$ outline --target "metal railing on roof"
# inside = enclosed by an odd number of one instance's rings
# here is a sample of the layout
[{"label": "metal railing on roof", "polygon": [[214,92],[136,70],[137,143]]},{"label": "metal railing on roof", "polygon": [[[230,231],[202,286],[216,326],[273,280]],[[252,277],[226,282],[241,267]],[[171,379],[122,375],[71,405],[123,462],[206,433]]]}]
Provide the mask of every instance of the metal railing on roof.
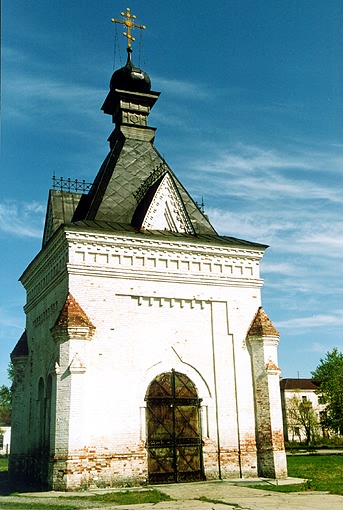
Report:
[{"label": "metal railing on roof", "polygon": [[72,181],[70,178],[66,179],[62,177],[56,178],[58,177],[53,176],[52,180],[54,181],[52,185],[53,189],[58,189],[62,191],[73,192],[80,192],[84,193],[89,191],[91,189],[92,183],[89,183],[84,180],[81,181],[76,179]]}]

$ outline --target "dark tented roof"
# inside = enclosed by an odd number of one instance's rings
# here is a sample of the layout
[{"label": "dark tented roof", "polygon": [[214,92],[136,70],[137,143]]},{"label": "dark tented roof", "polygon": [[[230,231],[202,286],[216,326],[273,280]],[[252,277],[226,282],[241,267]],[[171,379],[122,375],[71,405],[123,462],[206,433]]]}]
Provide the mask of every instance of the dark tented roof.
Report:
[{"label": "dark tented roof", "polygon": [[[104,112],[111,115],[116,127],[110,136],[110,151],[103,162],[88,194],[73,193],[54,189],[50,191],[43,240],[43,247],[61,225],[74,226],[81,228],[108,230],[112,232],[135,232],[145,236],[157,236],[169,239],[196,239],[202,242],[254,247],[265,250],[265,245],[225,236],[219,236],[205,214],[192,198],[154,146],[155,129],[147,126],[147,117],[159,94],[148,92],[123,91],[112,87],[110,92],[113,96],[113,110]],[[165,228],[168,230],[145,230],[143,229]]]},{"label": "dark tented roof", "polygon": [[135,211],[150,189],[164,173],[168,173],[175,185],[191,222],[196,233],[202,233],[217,234],[207,218],[197,206],[186,190],[152,144],[150,142],[134,139],[126,139],[124,144],[119,140],[106,158],[86,199],[82,199],[73,219],[87,219],[131,224]]}]

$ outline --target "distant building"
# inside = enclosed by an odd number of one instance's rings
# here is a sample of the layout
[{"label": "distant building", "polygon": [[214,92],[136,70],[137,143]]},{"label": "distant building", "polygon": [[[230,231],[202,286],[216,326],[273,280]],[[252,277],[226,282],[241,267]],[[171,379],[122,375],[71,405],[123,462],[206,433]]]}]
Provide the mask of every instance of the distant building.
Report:
[{"label": "distant building", "polygon": [[11,426],[0,426],[0,456],[7,455],[10,453],[11,430]]},{"label": "distant building", "polygon": [[[318,385],[313,379],[295,378],[285,378],[280,380],[280,386],[282,407],[285,439],[287,441],[305,441],[305,436],[302,427],[295,423],[291,423],[287,411],[290,399],[295,397],[304,404],[308,404],[313,408],[317,415],[319,424],[321,424],[325,410],[325,405],[320,404],[318,395],[316,392],[318,389]],[[325,434],[325,430],[321,430],[323,434]]]}]

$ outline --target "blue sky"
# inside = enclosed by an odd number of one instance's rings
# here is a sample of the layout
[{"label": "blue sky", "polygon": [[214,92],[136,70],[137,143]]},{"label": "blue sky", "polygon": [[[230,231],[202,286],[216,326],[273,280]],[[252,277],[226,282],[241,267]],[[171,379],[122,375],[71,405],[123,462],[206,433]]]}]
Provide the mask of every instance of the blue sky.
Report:
[{"label": "blue sky", "polygon": [[25,292],[17,280],[40,247],[47,198],[53,175],[92,181],[108,150],[107,138],[112,129],[111,119],[100,111],[114,66],[121,67],[126,62],[125,43],[121,25],[117,29],[110,20],[128,7],[147,28],[141,36],[136,29],[133,58],[151,77],[153,89],[162,93],[150,117],[150,124],[158,128],[155,145],[196,201],[204,197],[206,211],[218,232],[270,245],[262,262],[263,306],[281,334],[279,361],[283,377],[309,377],[327,351],[335,347],[343,350],[342,326],[341,133],[341,0],[219,0],[214,4],[200,0],[164,2],[156,0],[104,0],[100,2],[87,0],[17,0],[3,3],[2,23],[1,166],[0,206],[0,384],[6,383],[9,354],[24,329]]}]

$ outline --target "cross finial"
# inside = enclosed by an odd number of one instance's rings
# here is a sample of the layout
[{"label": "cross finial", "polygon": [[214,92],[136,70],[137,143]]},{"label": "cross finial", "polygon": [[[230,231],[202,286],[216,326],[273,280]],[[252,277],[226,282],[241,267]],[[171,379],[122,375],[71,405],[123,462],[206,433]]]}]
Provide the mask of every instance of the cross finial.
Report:
[{"label": "cross finial", "polygon": [[121,12],[121,15],[125,18],[122,20],[118,20],[114,18],[111,19],[112,22],[123,24],[127,27],[127,32],[123,32],[123,36],[127,37],[128,43],[128,48],[132,47],[131,46],[131,41],[134,41],[135,39],[131,34],[131,30],[132,28],[136,28],[145,29],[146,27],[147,26],[137,24],[133,21],[131,20],[137,19],[135,15],[131,14],[130,8],[126,8],[126,12]]}]

